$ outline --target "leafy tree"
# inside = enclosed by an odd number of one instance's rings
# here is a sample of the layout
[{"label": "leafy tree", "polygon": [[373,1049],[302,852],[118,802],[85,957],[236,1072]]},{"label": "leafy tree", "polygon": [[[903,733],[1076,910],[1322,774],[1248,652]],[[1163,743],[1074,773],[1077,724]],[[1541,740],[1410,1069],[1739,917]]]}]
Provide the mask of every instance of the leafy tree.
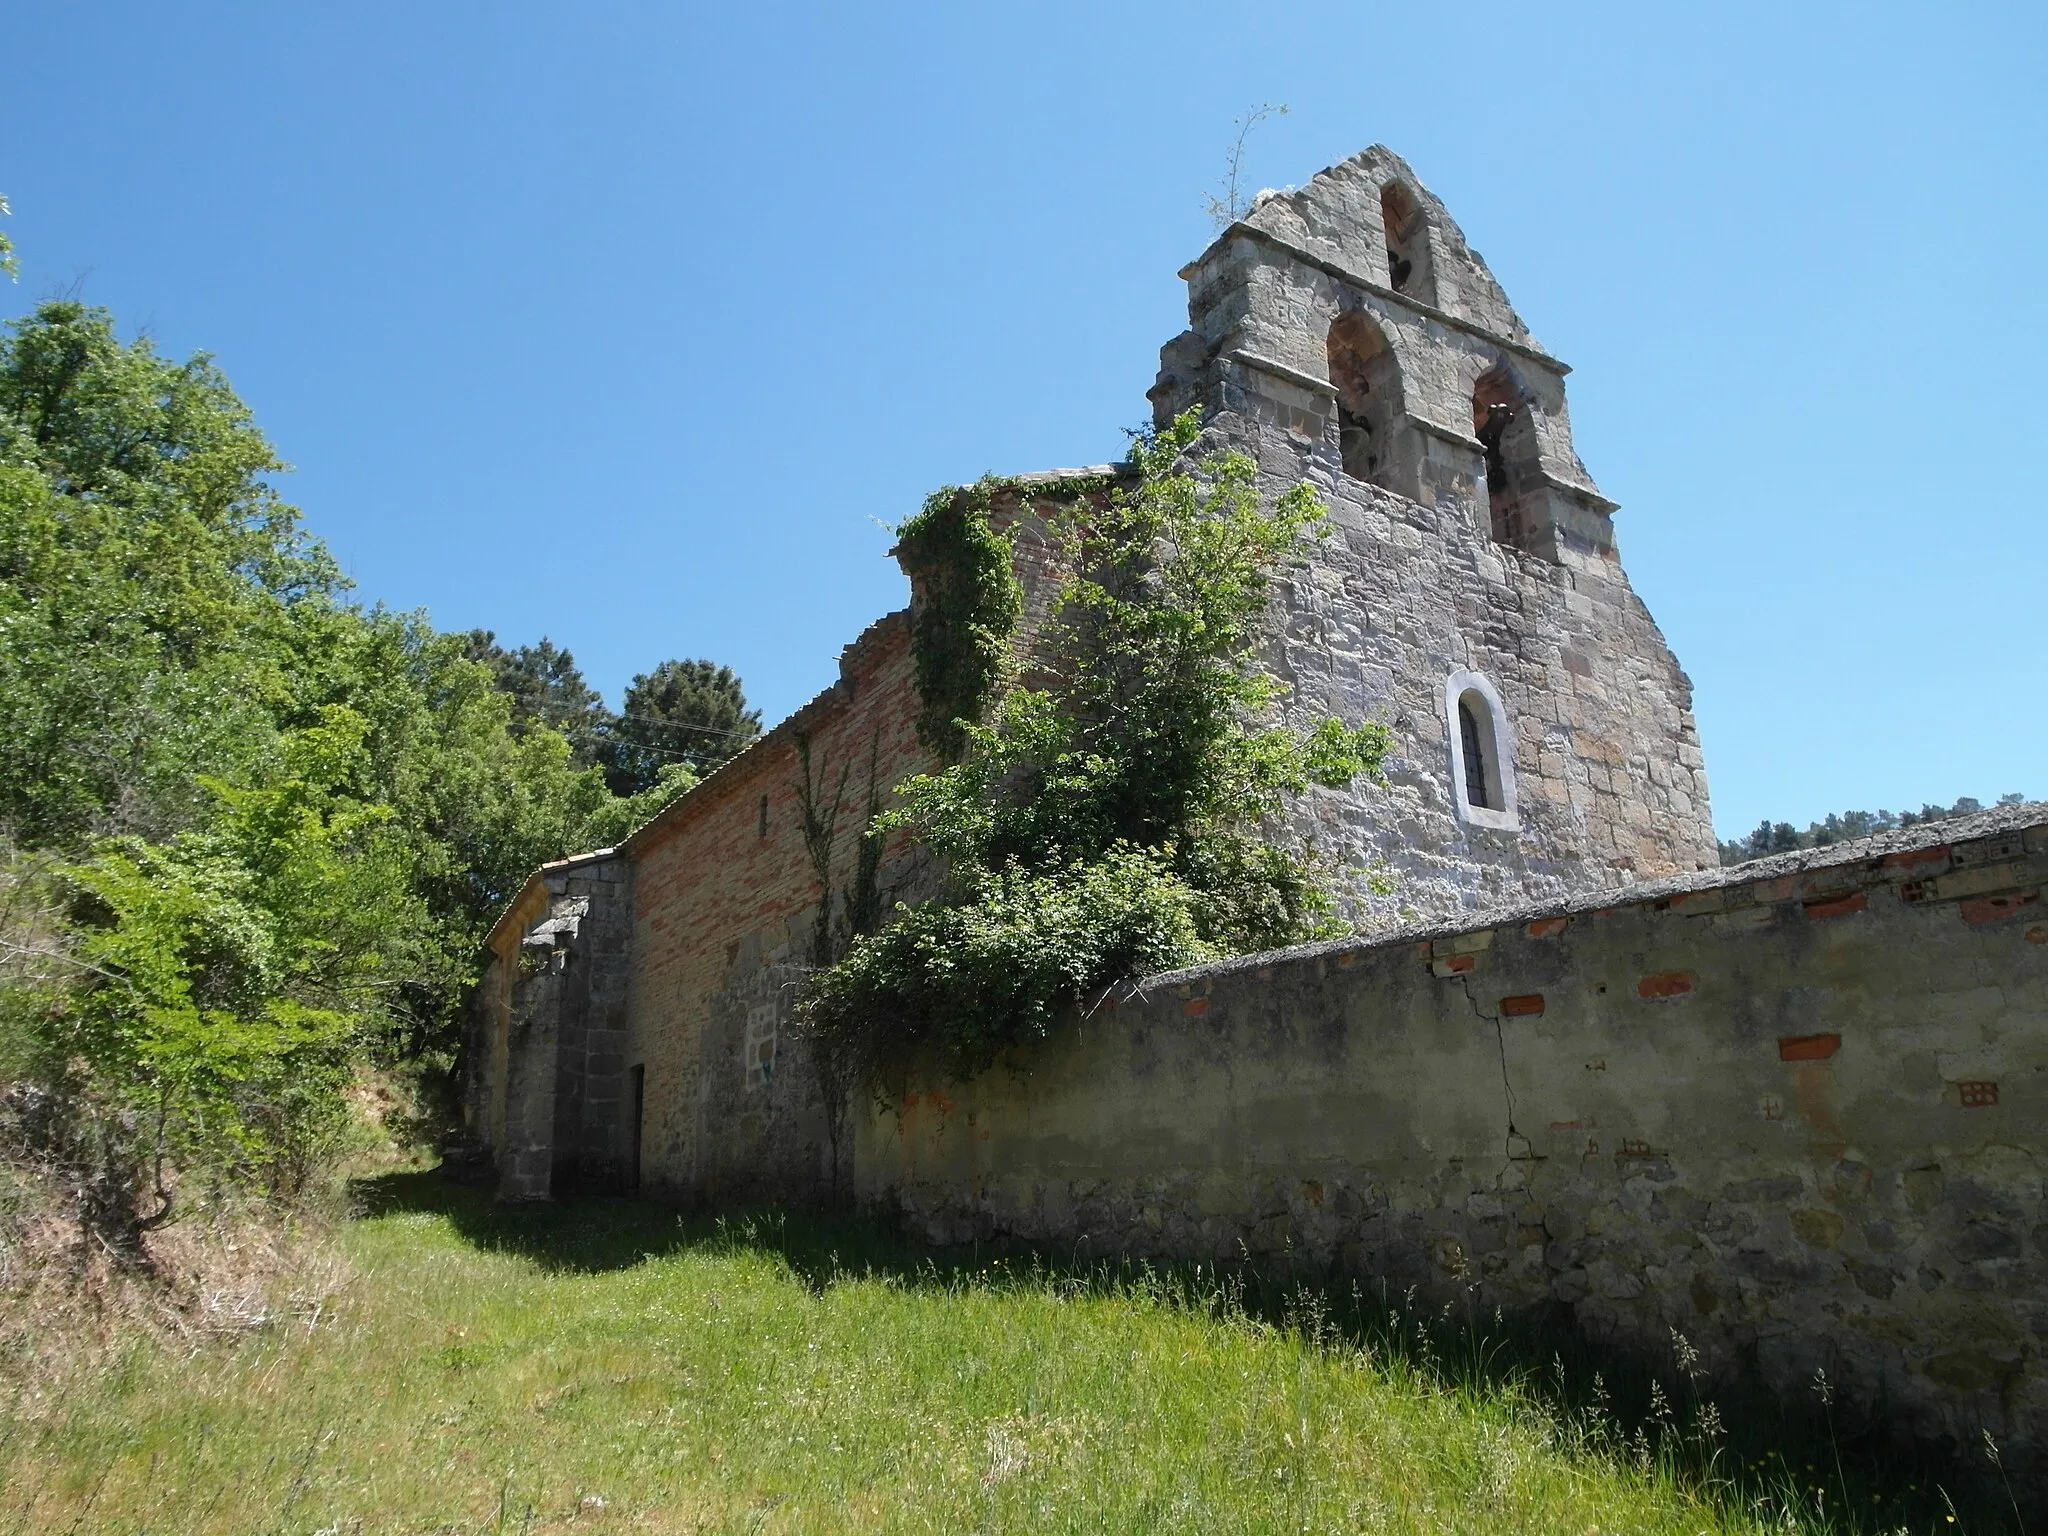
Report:
[{"label": "leafy tree", "polygon": [[698,783],[701,777],[689,762],[677,760],[660,769],[653,784],[634,795],[613,799],[585,821],[585,843],[593,848],[615,846]]},{"label": "leafy tree", "polygon": [[498,645],[493,631],[473,628],[466,636],[467,657],[490,669],[499,688],[513,699],[515,731],[539,725],[559,732],[571,741],[577,761],[588,766],[600,762],[615,721],[599,694],[587,684],[571,653],[544,637],[536,644],[510,649]]},{"label": "leafy tree", "polygon": [[138,1258],[141,1233],[170,1216],[174,1198],[166,1167],[205,1165],[214,1175],[292,1197],[346,1124],[344,1095],[364,1032],[384,1008],[383,990],[419,964],[413,951],[432,930],[409,878],[414,851],[388,807],[362,800],[343,787],[358,776],[367,721],[345,709],[329,708],[315,725],[284,738],[274,769],[258,787],[206,782],[215,804],[205,824],[159,844],[134,836],[109,839],[66,871],[75,926],[71,958],[95,984],[50,999],[10,1055],[32,1059],[42,1091],[41,1137],[78,1189],[83,1220],[118,1254]]},{"label": "leafy tree", "polygon": [[607,780],[616,795],[636,795],[655,785],[664,766],[683,761],[705,774],[738,752],[761,733],[761,714],[748,708],[740,679],[729,667],[703,660],[666,660],[649,673],[636,675],[628,688],[605,755]]},{"label": "leafy tree", "polygon": [[513,704],[485,667],[468,659],[465,636],[436,634],[421,616],[338,608],[307,616],[294,633],[299,696],[310,705],[341,704],[369,720],[362,791],[389,804],[418,847],[413,879],[427,902],[437,942],[420,953],[424,964],[396,988],[387,1048],[395,1058],[437,1073],[452,1067],[461,1034],[461,1008],[485,931],[536,866],[590,844],[589,824],[613,804],[600,770],[580,767],[561,734],[541,726],[513,730]]},{"label": "leafy tree", "polygon": [[1344,932],[1310,850],[1286,845],[1280,822],[1285,796],[1377,772],[1391,740],[1385,726],[1325,720],[1306,730],[1271,723],[1285,690],[1255,659],[1273,574],[1322,523],[1323,509],[1305,484],[1263,504],[1253,461],[1238,453],[1189,460],[1201,427],[1193,411],[1132,450],[1138,483],[1098,506],[1077,505],[1053,520],[1079,572],[1062,587],[1032,662],[1031,686],[1009,686],[989,723],[956,722],[969,747],[958,764],[904,783],[899,806],[876,820],[875,835],[906,829],[944,865],[949,884],[939,897],[851,944],[843,959],[814,978],[807,1025],[833,1060],[861,1060],[871,1072],[920,1047],[937,1048],[971,1070],[1006,1046],[1043,1035],[1057,1012],[1104,985],[1154,970]]},{"label": "leafy tree", "polygon": [[287,682],[278,667],[277,641],[295,606],[335,602],[342,588],[338,570],[264,478],[283,466],[218,371],[203,355],[176,365],[157,357],[146,341],[121,345],[106,312],[55,302],[14,324],[0,355],[0,724],[11,746],[0,766],[0,816],[31,844],[74,841],[89,830],[160,830],[197,809],[190,766],[256,760]]},{"label": "leafy tree", "polygon": [[46,1153],[75,1171],[81,1212],[112,1243],[137,1243],[164,1165],[289,1194],[333,1139],[349,1074],[373,1056],[445,1083],[484,930],[530,871],[648,805],[618,802],[554,723],[592,700],[566,654],[546,644],[503,654],[530,689],[508,693],[467,637],[437,634],[424,618],[351,605],[337,567],[270,483],[283,466],[222,374],[203,356],[171,363],[142,341],[121,343],[106,312],[63,302],[43,305],[0,341],[0,739],[0,823],[22,847],[62,861],[70,928],[39,949],[41,969],[8,980],[0,1020],[0,1066],[26,1095]]}]

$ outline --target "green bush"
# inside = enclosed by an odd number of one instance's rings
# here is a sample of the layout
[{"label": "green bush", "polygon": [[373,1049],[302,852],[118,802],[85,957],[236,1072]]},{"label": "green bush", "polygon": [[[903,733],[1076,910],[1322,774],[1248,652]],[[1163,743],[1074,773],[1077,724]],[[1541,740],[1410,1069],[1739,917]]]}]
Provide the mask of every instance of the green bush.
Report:
[{"label": "green bush", "polygon": [[423,617],[352,605],[337,567],[272,484],[284,466],[218,368],[202,354],[179,364],[117,337],[107,313],[70,302],[43,304],[0,340],[0,740],[0,831],[41,874],[3,871],[10,893],[34,888],[50,913],[32,966],[0,975],[1,1131],[66,1181],[86,1225],[130,1252],[176,1193],[231,1186],[287,1197],[302,1187],[348,1125],[346,1087],[364,1066],[394,1067],[429,1089],[448,1084],[485,930],[534,867],[644,819],[687,783],[672,773],[644,798],[621,803],[546,721],[527,722],[469,637],[437,634]]},{"label": "green bush", "polygon": [[[1111,983],[1211,957],[1283,945],[1345,932],[1313,851],[1289,842],[1281,818],[1287,796],[1377,773],[1390,739],[1384,725],[1323,720],[1306,729],[1275,723],[1285,691],[1255,660],[1273,575],[1323,524],[1323,508],[1304,484],[1264,503],[1251,459],[1236,453],[1196,456],[1200,418],[1191,412],[1133,447],[1133,483],[1099,503],[1078,502],[1050,516],[1074,575],[1062,587],[1030,658],[1030,685],[1009,685],[985,721],[963,714],[951,722],[964,749],[958,762],[900,785],[898,806],[877,819],[876,831],[907,830],[947,871],[946,890],[876,933],[854,938],[842,960],[817,975],[805,1005],[805,1025],[826,1055],[876,1076],[914,1050],[936,1049],[971,1071],[1006,1047],[1041,1036],[1057,1013]],[[919,516],[963,522],[943,542],[980,572],[991,540],[985,498],[939,496]],[[986,585],[928,572],[920,591]],[[926,706],[951,704],[962,692],[948,684]]]}]

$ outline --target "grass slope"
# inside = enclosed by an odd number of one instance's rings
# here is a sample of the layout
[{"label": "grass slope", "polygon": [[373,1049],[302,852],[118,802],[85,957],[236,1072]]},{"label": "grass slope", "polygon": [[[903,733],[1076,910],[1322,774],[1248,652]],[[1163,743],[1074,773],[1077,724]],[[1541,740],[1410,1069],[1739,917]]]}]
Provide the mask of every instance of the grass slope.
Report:
[{"label": "grass slope", "polygon": [[[1724,1532],[1822,1528],[1725,1492],[1705,1498],[1659,1458],[1540,1404],[1530,1390],[1431,1367],[1425,1337],[1373,1346],[1331,1327],[1311,1303],[1286,1326],[1259,1320],[1227,1279],[917,1259],[854,1222],[691,1223],[654,1207],[615,1201],[507,1215],[475,1194],[415,1176],[383,1181],[381,1208],[338,1234],[356,1274],[332,1313],[199,1351],[135,1344],[116,1363],[43,1394],[17,1392],[0,1423],[0,1531],[243,1532],[705,1531]],[[1938,1515],[1914,1528],[1958,1530]]]}]

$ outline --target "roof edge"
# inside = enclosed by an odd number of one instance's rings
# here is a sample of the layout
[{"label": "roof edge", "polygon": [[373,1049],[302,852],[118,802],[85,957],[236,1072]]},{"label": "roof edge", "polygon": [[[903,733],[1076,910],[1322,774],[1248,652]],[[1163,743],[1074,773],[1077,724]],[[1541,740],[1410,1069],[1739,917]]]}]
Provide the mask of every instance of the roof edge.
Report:
[{"label": "roof edge", "polygon": [[909,608],[894,610],[873,622],[840,653],[841,677],[711,771],[704,778],[622,839],[613,852],[630,856],[655,829],[668,826],[688,814],[686,809],[707,798],[707,791],[739,777],[742,766],[772,744],[785,743],[843,691],[848,681],[848,662],[856,652],[879,641],[891,628],[908,625]]}]

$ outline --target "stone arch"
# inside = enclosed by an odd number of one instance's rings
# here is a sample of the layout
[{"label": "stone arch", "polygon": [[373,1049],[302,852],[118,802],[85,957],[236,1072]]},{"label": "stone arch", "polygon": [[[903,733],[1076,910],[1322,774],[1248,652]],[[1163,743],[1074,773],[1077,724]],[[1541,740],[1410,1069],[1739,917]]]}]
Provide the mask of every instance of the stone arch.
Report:
[{"label": "stone arch", "polygon": [[1494,541],[1526,549],[1533,547],[1535,516],[1543,482],[1540,445],[1536,431],[1533,396],[1505,359],[1498,359],[1475,379],[1472,396],[1473,432],[1483,449],[1487,523]]},{"label": "stone arch", "polygon": [[1403,296],[1425,304],[1436,305],[1437,287],[1427,219],[1420,199],[1400,180],[1390,180],[1380,187],[1380,201],[1389,286]]},{"label": "stone arch", "polygon": [[1334,317],[1326,338],[1329,379],[1336,392],[1339,449],[1343,472],[1351,478],[1401,491],[1404,471],[1413,454],[1405,439],[1407,432],[1400,365],[1383,328],[1364,310],[1348,310]]}]

